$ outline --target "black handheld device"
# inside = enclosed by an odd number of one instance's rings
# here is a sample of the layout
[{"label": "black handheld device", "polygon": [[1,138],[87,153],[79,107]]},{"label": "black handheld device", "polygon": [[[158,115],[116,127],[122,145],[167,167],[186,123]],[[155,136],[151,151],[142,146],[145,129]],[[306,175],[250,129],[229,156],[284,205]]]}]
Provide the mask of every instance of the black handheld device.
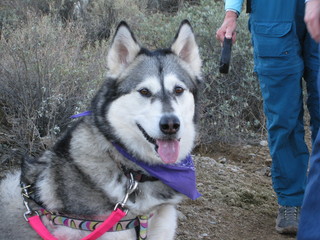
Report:
[{"label": "black handheld device", "polygon": [[229,70],[229,68],[231,57],[232,39],[230,39],[224,38],[223,46],[222,48],[220,62],[219,70],[221,74],[222,73],[227,74]]}]

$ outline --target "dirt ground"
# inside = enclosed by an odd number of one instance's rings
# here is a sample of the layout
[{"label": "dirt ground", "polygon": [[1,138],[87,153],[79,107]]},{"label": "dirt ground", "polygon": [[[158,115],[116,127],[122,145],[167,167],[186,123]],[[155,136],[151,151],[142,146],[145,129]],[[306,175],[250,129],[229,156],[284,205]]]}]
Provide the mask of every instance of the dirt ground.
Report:
[{"label": "dirt ground", "polygon": [[178,233],[176,239],[181,240],[209,239],[212,240],[272,240],[295,239],[295,236],[281,235],[275,231],[275,221],[277,214],[277,203],[275,194],[272,189],[270,173],[271,161],[267,147],[263,141],[261,145],[253,146],[249,145],[243,146],[219,146],[212,155],[207,157],[201,156],[194,156],[194,160],[197,168],[197,182],[199,191],[204,195],[195,201],[187,200],[179,206],[180,214]]}]

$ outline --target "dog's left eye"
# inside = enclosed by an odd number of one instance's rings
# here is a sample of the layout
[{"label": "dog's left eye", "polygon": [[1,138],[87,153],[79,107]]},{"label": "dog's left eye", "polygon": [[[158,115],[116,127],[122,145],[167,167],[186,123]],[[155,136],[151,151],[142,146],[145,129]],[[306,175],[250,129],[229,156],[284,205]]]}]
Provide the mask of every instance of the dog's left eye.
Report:
[{"label": "dog's left eye", "polygon": [[143,96],[148,97],[152,96],[151,95],[151,92],[146,88],[143,88],[137,91]]},{"label": "dog's left eye", "polygon": [[179,95],[183,93],[184,91],[184,89],[182,87],[176,86],[174,90],[175,93]]}]

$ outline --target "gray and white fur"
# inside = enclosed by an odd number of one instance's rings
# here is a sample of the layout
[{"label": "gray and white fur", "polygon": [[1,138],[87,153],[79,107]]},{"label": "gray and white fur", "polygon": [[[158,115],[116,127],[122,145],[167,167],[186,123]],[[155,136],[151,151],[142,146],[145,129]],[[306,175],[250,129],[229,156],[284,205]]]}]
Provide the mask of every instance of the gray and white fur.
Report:
[{"label": "gray and white fur", "polygon": [[[128,178],[124,173],[120,166],[149,175],[144,170],[121,155],[112,144],[117,143],[133,156],[149,164],[163,164],[178,163],[192,151],[196,134],[196,111],[197,93],[201,78],[201,63],[198,47],[190,24],[186,19],[181,24],[170,48],[152,51],[142,48],[125,22],[121,22],[117,29],[107,57],[108,70],[107,79],[92,101],[90,109],[92,114],[79,119],[58,141],[51,150],[46,150],[39,159],[26,158],[22,165],[22,170],[8,175],[0,184],[0,238],[8,240],[31,239],[40,239],[24,219],[23,214],[26,210],[22,202],[20,191],[20,177],[23,182],[34,185],[33,198],[48,210],[74,216],[88,216],[92,218],[96,216],[108,216],[116,204],[124,198],[128,184]],[[126,218],[133,218],[139,215],[153,214],[149,221],[148,240],[167,240],[174,239],[177,220],[176,205],[185,197],[160,181],[146,181],[138,184],[138,190],[131,195],[126,205],[129,211]],[[89,234],[89,232],[61,226],[53,226],[43,215],[42,220],[53,235],[59,239],[80,239]],[[105,233],[100,239],[125,240],[136,239],[136,232],[132,230]],[[31,201],[30,204],[33,209],[38,209],[37,205]],[[170,143],[173,149],[170,153],[166,143]]]}]

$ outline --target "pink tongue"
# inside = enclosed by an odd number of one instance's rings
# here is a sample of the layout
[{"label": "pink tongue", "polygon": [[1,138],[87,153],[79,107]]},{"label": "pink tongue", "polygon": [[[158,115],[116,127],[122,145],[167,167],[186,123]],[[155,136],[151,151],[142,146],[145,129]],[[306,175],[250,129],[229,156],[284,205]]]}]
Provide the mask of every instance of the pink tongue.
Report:
[{"label": "pink tongue", "polygon": [[162,161],[167,164],[174,163],[176,162],[179,154],[180,145],[179,147],[179,141],[175,140],[156,140],[156,144],[158,145],[158,154],[159,154]]}]

